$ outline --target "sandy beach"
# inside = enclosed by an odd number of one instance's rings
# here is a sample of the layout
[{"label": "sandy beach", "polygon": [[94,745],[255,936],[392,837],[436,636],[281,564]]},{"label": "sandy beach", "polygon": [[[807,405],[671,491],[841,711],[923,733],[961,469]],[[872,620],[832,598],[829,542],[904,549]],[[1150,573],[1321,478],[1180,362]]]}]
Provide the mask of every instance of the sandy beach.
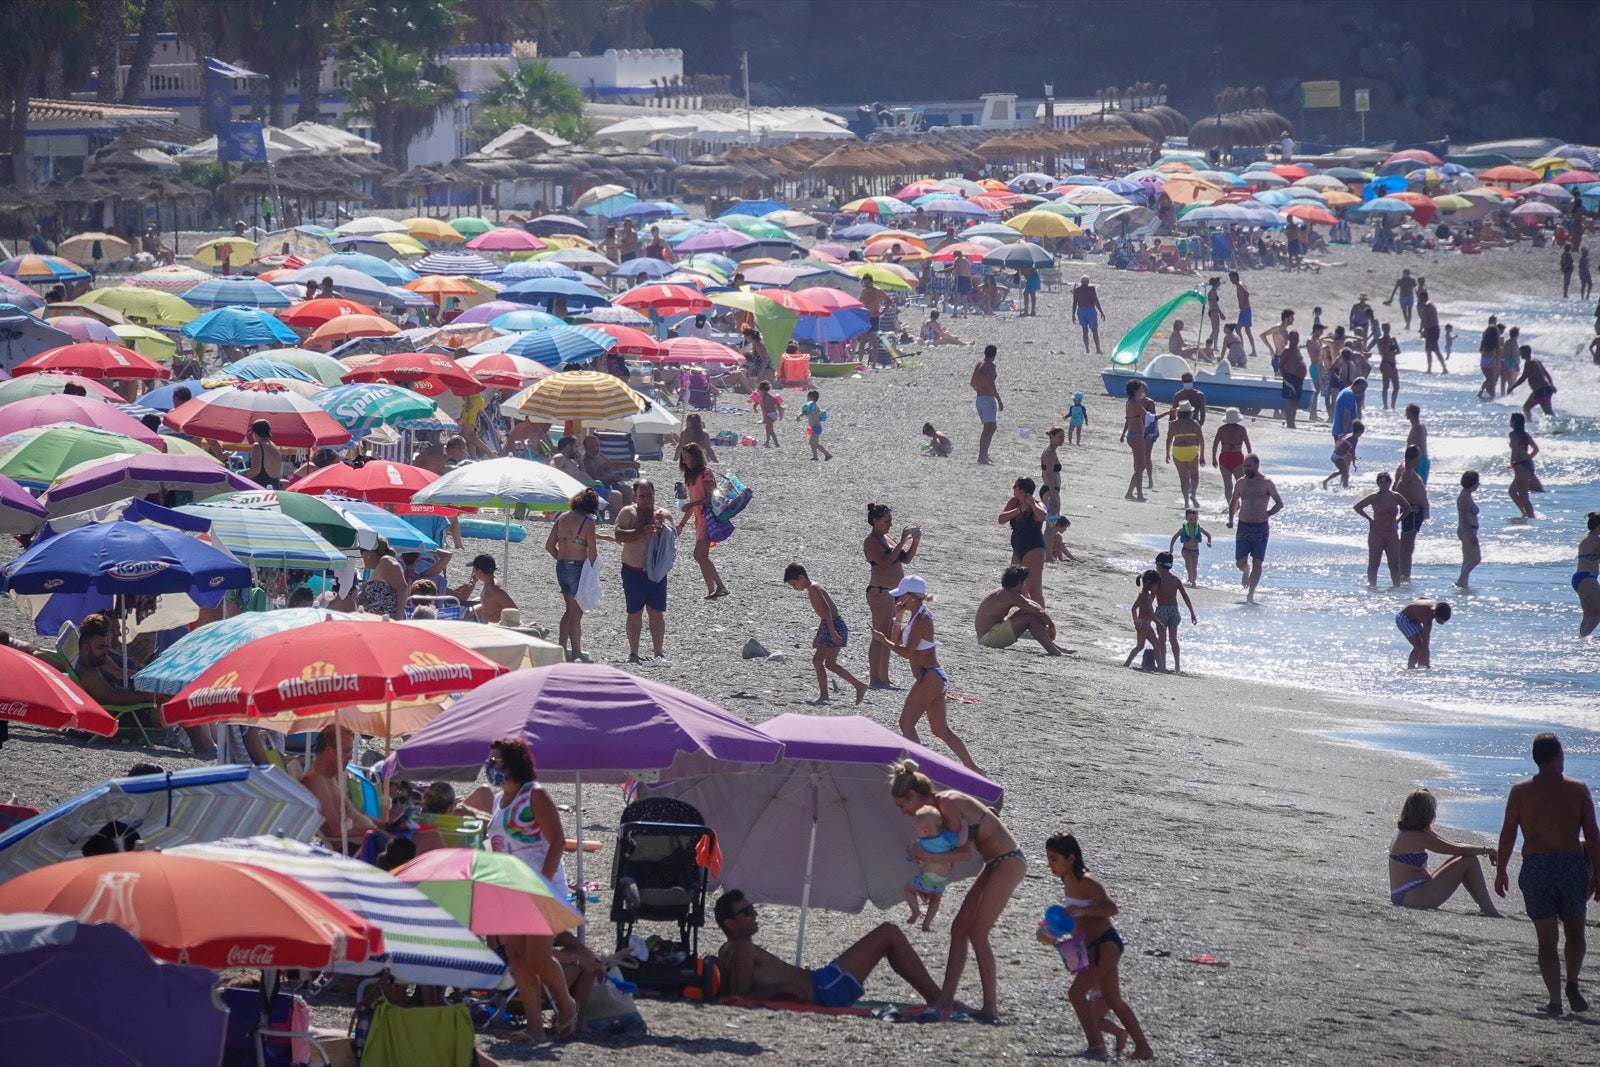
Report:
[{"label": "sandy beach", "polygon": [[[1030,873],[995,931],[1004,1024],[898,1025],[866,1019],[641,1001],[651,1036],[622,1046],[592,1042],[532,1052],[487,1039],[479,1046],[506,1062],[738,1063],[763,1053],[782,1063],[1022,1062],[1069,1057],[1083,1046],[1058,958],[1034,940],[1035,923],[1061,890],[1045,869],[1043,840],[1072,831],[1123,911],[1115,922],[1127,941],[1121,983],[1162,1061],[1202,1064],[1594,1063],[1600,1013],[1546,1020],[1529,925],[1514,890],[1503,920],[1482,919],[1462,893],[1437,913],[1391,908],[1383,856],[1403,796],[1436,766],[1324,738],[1321,732],[1427,714],[1391,700],[1354,701],[1208,675],[1167,676],[1123,669],[1133,582],[1111,559],[1130,555],[1129,535],[1170,534],[1181,517],[1176,475],[1157,459],[1157,487],[1147,504],[1124,502],[1129,453],[1118,442],[1122,402],[1105,395],[1098,376],[1105,359],[1084,355],[1065,290],[1042,295],[1039,316],[954,319],[947,324],[978,346],[923,349],[916,367],[821,383],[833,462],[811,463],[798,423],[784,423],[781,449],[727,448],[720,456],[757,494],[735,537],[712,555],[734,595],[709,603],[685,550],[671,585],[667,649],[674,665],[651,672],[753,721],[810,708],[812,615],[780,575],[796,559],[833,593],[853,633],[842,663],[865,674],[865,504],[892,504],[898,524],[922,526],[925,540],[912,570],[927,578],[952,692],[951,724],[1007,792],[1002,816],[1026,850]],[[1044,580],[1049,606],[1074,657],[1050,659],[1026,641],[1004,652],[980,648],[972,637],[972,612],[1010,558],[998,515],[1015,477],[1036,474],[1043,435],[1078,388],[1091,414],[1083,448],[1063,447],[1063,505],[1077,562],[1051,565]],[[1249,272],[1258,330],[1288,306],[1340,322],[1359,291],[1382,300],[1402,266],[1425,273],[1436,301],[1550,291],[1556,252],[1523,250],[1474,256],[1391,256],[1335,246],[1321,273]],[[40,731],[16,728],[0,755],[0,792],[43,809],[150,755],[116,744],[87,747]],[[1112,271],[1096,260],[1062,269],[1097,282],[1106,311],[1103,346],[1190,280]],[[560,607],[539,533],[513,549],[509,587],[527,619],[553,627]],[[999,387],[1005,402],[990,468],[973,464],[978,428],[966,380],[985,342],[999,345]],[[627,660],[615,546],[605,546],[607,600],[585,623],[586,646],[600,662]],[[805,953],[815,967],[876,923],[905,915],[816,913]],[[620,798],[614,790],[588,790],[584,831],[608,844],[589,875],[605,881]],[[1238,585],[1214,581],[1194,594],[1201,625],[1182,629],[1185,642],[1205,642],[1207,614],[1241,609]],[[953,886],[934,933],[906,930],[937,978],[942,972],[949,924],[964,890]],[[1231,560],[1216,471],[1206,468],[1202,483],[1217,560]],[[762,907],[763,943],[783,957],[793,950],[795,911]],[[1273,452],[1289,439],[1281,424],[1257,419],[1248,428],[1270,478]],[[924,458],[918,428],[929,419],[956,440],[953,460]],[[864,713],[892,727],[902,693],[870,695]],[[910,998],[886,967],[866,984],[870,999]],[[708,417],[708,430],[756,431],[747,412]],[[1468,368],[1478,323],[1457,323],[1456,359]],[[1293,611],[1274,591],[1270,550],[1260,612]],[[787,661],[743,660],[739,650],[752,635]],[[592,943],[610,944],[609,897],[594,913]],[[24,635],[32,626],[5,601],[0,625]],[[664,463],[645,470],[669,491],[677,474]],[[342,1026],[348,1011],[319,1006],[318,1021]],[[1555,375],[1579,373],[1569,354],[1554,354]],[[969,966],[961,993],[977,1001],[977,971]],[[172,769],[188,762],[165,749],[154,760]],[[1584,984],[1593,998],[1600,961],[1591,961]],[[714,951],[722,939],[708,925],[702,951]],[[1228,963],[1227,968],[1187,962],[1202,954]],[[1322,423],[1294,431],[1327,441]]]}]

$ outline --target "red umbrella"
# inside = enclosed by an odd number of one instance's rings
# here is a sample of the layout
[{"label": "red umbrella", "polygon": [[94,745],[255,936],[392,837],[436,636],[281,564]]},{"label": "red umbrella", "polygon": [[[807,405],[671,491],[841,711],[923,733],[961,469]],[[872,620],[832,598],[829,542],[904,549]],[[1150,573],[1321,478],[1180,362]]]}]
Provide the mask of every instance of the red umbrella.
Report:
[{"label": "red umbrella", "polygon": [[[956,252],[961,252],[968,260],[979,260],[990,251],[990,247],[978,243],[974,241],[959,241],[936,250],[933,256],[934,260],[943,262],[953,260]],[[812,294],[808,293],[806,297],[810,298]]]},{"label": "red umbrella", "polygon": [[342,298],[318,298],[297,303],[279,312],[278,316],[280,320],[291,326],[314,329],[335,318],[352,315],[378,316],[379,312],[373,308],[359,302]]},{"label": "red umbrella", "polygon": [[281,712],[318,713],[356,704],[377,704],[416,697],[468,691],[505,672],[505,668],[444,637],[407,627],[395,628],[388,620],[329,620],[256,639],[221,658],[162,706],[162,722],[169,725],[273,715]]},{"label": "red umbrella", "polygon": [[135,418],[103,400],[60,393],[47,393],[0,406],[0,436],[19,430],[61,422],[90,426],[121,434],[163,451],[166,445],[160,435]]},{"label": "red umbrella", "polygon": [[472,373],[445,355],[414,352],[403,352],[390,354],[346,373],[343,378],[346,383],[367,382],[382,380],[402,385],[426,396],[436,396],[448,392],[464,396],[482,391],[484,386]]},{"label": "red umbrella", "polygon": [[0,721],[24,723],[54,729],[78,729],[108,737],[117,733],[117,721],[78,686],[59,671],[34,657],[9,646],[0,646],[0,674],[6,678],[6,692],[0,699]]},{"label": "red umbrella", "polygon": [[168,379],[171,375],[170,371],[138,352],[122,346],[96,342],[80,342],[45,350],[17,365],[11,372],[14,377],[35,373],[51,371],[80,374],[88,378],[119,379]]},{"label": "red umbrella", "polygon": [[713,305],[709,298],[687,286],[660,283],[637,286],[618,296],[612,303],[639,311],[653,309],[662,316],[669,316],[709,311]]},{"label": "red umbrella", "polygon": [[1478,176],[1481,181],[1503,185],[1536,183],[1542,180],[1540,173],[1523,166],[1512,164],[1507,164],[1483,170]]},{"label": "red umbrella", "polygon": [[274,382],[250,381],[214,390],[192,399],[166,414],[163,421],[166,425],[182,434],[228,442],[242,443],[250,439],[250,425],[257,420],[265,420],[271,428],[273,441],[282,447],[303,448],[347,443],[351,436],[348,430],[314,403]]},{"label": "red umbrella", "polygon": [[823,317],[830,314],[829,310],[813,302],[805,293],[776,288],[755,290],[755,295],[770,299],[798,315],[806,317]]},{"label": "red umbrella", "polygon": [[744,362],[744,356],[728,346],[702,338],[680,337],[662,341],[662,354],[647,358],[657,362],[692,364],[738,364]]},{"label": "red umbrella", "polygon": [[314,495],[330,493],[358,498],[377,504],[408,504],[414,494],[437,479],[438,475],[416,466],[388,461],[369,460],[360,467],[340,463],[321,468],[287,486],[293,491]]},{"label": "red umbrella", "polygon": [[507,353],[490,353],[465,357],[458,361],[459,366],[468,371],[484,386],[519,389],[552,373],[553,369],[528,358]]},{"label": "red umbrella", "polygon": [[647,359],[659,356],[662,351],[661,344],[648,334],[636,328],[619,324],[591,323],[582,325],[580,328],[598,331],[615,339],[618,345],[610,351],[621,355],[642,357]]},{"label": "red umbrella", "polygon": [[1386,198],[1397,200],[1407,204],[1413,208],[1413,217],[1421,224],[1426,224],[1437,210],[1437,205],[1433,199],[1424,194],[1413,191],[1402,191],[1386,194]]},{"label": "red umbrella", "polygon": [[1299,180],[1307,177],[1311,174],[1303,167],[1293,164],[1282,164],[1270,168],[1270,172],[1293,181]]},{"label": "red umbrella", "polygon": [[326,968],[337,962],[359,962],[384,949],[381,929],[292,877],[261,867],[147,851],[131,851],[63,861],[30,871],[0,885],[0,912],[41,912],[70,915],[85,923],[105,922],[125,928],[155,958],[210,968]]}]

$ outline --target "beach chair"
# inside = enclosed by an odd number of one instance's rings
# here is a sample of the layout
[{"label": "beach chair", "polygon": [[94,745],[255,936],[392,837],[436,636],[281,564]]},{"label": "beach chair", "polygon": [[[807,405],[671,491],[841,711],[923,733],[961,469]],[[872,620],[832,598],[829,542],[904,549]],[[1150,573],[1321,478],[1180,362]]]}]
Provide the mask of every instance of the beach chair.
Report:
[{"label": "beach chair", "polygon": [[355,763],[347,763],[346,768],[346,786],[347,796],[351,804],[363,814],[372,819],[382,819],[385,815],[380,787],[369,771]]},{"label": "beach chair", "polygon": [[408,597],[406,608],[407,617],[411,617],[416,608],[425,605],[430,606],[435,610],[437,620],[459,620],[466,616],[466,611],[458,598],[449,595],[435,596],[417,596]]},{"label": "beach chair", "polygon": [[[114,739],[118,741],[131,740],[135,734],[142,740],[146,747],[156,747],[150,730],[158,729],[156,707],[152,701],[134,703],[102,705],[118,721],[118,731]],[[46,659],[75,684],[81,684],[75,665],[79,646],[79,634],[76,626],[69,621],[64,623],[58,634],[56,651],[46,654]],[[99,737],[90,737],[89,744],[98,741]]]},{"label": "beach chair", "polygon": [[611,920],[617,925],[617,951],[627,947],[637,922],[676,923],[682,948],[691,959],[698,956],[698,934],[704,924],[710,858],[716,850],[716,837],[697,808],[672,798],[653,797],[631,803],[623,810],[616,843],[612,876]]},{"label": "beach chair", "polygon": [[460,1003],[431,1007],[401,1007],[381,997],[373,1007],[360,1058],[360,1067],[413,1067],[422,1063],[435,1067],[471,1067],[474,1062],[475,1033],[468,1007]]},{"label": "beach chair", "polygon": [[309,1007],[303,999],[286,992],[275,993],[263,1024],[263,996],[260,990],[225,988],[218,992],[228,1015],[220,1067],[308,1067],[313,1062],[326,1064],[332,1061],[311,1031]]},{"label": "beach chair", "polygon": [[485,823],[478,817],[443,814],[423,814],[418,817],[421,830],[433,830],[439,833],[445,847],[479,848],[483,846],[485,834]]},{"label": "beach chair", "polygon": [[636,467],[639,458],[635,449],[634,435],[630,432],[595,430],[594,433],[598,441],[601,454],[614,463]]}]

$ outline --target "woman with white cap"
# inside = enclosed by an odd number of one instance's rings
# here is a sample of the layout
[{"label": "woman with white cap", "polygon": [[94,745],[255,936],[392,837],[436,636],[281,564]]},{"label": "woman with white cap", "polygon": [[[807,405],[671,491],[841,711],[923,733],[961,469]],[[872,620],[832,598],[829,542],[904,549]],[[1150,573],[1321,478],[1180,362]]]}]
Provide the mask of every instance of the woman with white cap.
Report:
[{"label": "woman with white cap", "polygon": [[[948,677],[938,658],[938,643],[935,638],[933,618],[926,603],[929,599],[925,581],[917,575],[906,575],[890,593],[896,602],[895,618],[889,633],[874,629],[874,639],[885,643],[891,651],[906,658],[913,673],[914,683],[905,698],[899,722],[902,735],[920,744],[916,725],[925,716],[934,735],[944,742],[965,766],[981,773],[962,740],[946,723]],[[909,612],[902,624],[899,617]]]},{"label": "woman with white cap", "polygon": [[1253,450],[1240,410],[1235,407],[1228,407],[1225,412],[1223,424],[1216,429],[1212,443],[1212,463],[1222,474],[1224,500],[1231,500],[1236,473],[1246,458]]}]

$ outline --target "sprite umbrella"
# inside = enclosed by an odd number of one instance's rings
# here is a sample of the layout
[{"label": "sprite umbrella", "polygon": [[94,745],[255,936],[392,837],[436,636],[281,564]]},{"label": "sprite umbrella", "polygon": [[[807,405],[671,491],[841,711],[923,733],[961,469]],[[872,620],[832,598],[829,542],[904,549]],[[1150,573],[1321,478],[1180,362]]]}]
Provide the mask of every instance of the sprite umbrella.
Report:
[{"label": "sprite umbrella", "polygon": [[509,854],[478,849],[448,848],[430,850],[394,871],[394,877],[418,889],[475,934],[551,936],[583,926],[584,918],[566,902],[567,886],[555,887],[524,861]]},{"label": "sprite umbrella", "polygon": [[126,500],[172,491],[189,492],[204,496],[226,489],[245,491],[260,488],[251,481],[225,467],[209,456],[199,456],[147,453],[113,455],[87,461],[66,470],[52,482],[40,501],[52,515],[64,515]]},{"label": "sprite umbrella", "polygon": [[204,669],[225,655],[259,638],[331,619],[350,619],[351,615],[319,608],[293,608],[267,612],[248,612],[217,621],[189,632],[172,644],[136,676],[135,683],[142,691],[165,694],[178,692],[200,675]]},{"label": "sprite umbrella", "polygon": [[239,559],[256,567],[277,567],[320,571],[344,565],[347,557],[308,527],[281,513],[243,507],[203,504],[182,506],[175,510],[209,521],[211,525],[207,536],[214,545],[219,545]]},{"label": "sprite umbrella", "polygon": [[296,344],[298,337],[294,331],[267,312],[247,307],[218,307],[186,323],[183,328],[184,335],[194,340],[210,344],[249,347]]},{"label": "sprite umbrella", "polygon": [[47,487],[64,472],[89,460],[123,454],[157,453],[156,449],[119,433],[91,427],[55,424],[21,430],[0,437],[0,473],[28,486]]},{"label": "sprite umbrella", "polygon": [[335,386],[315,394],[310,400],[351,432],[372,430],[382,426],[429,419],[438,416],[438,407],[435,401],[408,388],[375,382],[366,382]]}]

